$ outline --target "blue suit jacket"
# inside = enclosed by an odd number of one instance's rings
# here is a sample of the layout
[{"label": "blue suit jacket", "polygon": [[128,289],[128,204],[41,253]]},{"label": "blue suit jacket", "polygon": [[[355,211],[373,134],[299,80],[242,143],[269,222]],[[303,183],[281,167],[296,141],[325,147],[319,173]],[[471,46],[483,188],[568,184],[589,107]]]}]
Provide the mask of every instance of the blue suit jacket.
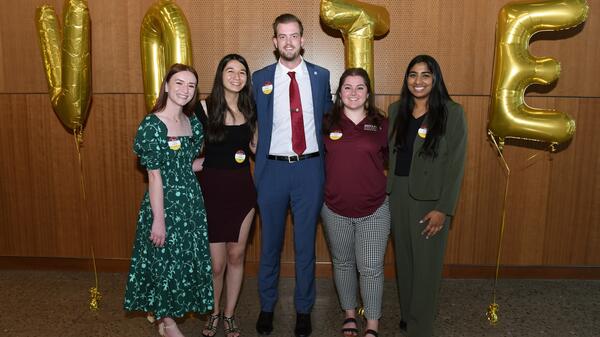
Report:
[{"label": "blue suit jacket", "polygon": [[[274,76],[277,63],[275,63],[257,71],[252,75],[253,93],[256,103],[256,108],[258,120],[258,140],[255,165],[254,178],[257,186],[259,188],[270,147],[273,123],[273,94],[275,90],[283,90],[274,86]],[[324,150],[322,138],[322,122],[323,116],[331,107],[330,74],[328,70],[305,61],[310,78],[311,83],[315,128],[319,150],[321,154],[319,159],[323,168],[323,158]],[[273,90],[269,93],[265,93],[263,87],[269,84],[273,85]],[[322,182],[324,178],[323,169],[320,169],[320,178]]]}]

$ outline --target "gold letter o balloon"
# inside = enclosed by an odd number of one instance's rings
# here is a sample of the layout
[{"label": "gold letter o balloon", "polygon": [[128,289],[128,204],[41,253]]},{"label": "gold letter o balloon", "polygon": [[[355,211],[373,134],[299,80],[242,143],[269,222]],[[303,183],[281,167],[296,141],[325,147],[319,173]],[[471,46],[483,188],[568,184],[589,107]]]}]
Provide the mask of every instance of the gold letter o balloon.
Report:
[{"label": "gold letter o balloon", "polygon": [[193,65],[190,33],[188,23],[185,16],[179,7],[170,0],[159,0],[149,8],[144,17],[141,27],[141,47],[142,69],[146,107],[149,112],[156,101],[160,92],[160,86],[167,68],[176,63]]},{"label": "gold letter o balloon", "polygon": [[490,116],[488,127],[492,136],[499,138],[501,146],[506,138],[524,139],[558,144],[570,140],[575,132],[575,121],[565,113],[552,110],[546,110],[530,107],[525,103],[524,94],[527,87],[534,83],[548,85],[558,78],[560,71],[560,65],[555,59],[546,57],[540,58],[532,56],[528,51],[529,41],[532,35],[540,31],[547,31],[571,28],[585,21],[589,9],[585,0],[550,0],[509,3],[500,10],[497,24],[495,61]]}]

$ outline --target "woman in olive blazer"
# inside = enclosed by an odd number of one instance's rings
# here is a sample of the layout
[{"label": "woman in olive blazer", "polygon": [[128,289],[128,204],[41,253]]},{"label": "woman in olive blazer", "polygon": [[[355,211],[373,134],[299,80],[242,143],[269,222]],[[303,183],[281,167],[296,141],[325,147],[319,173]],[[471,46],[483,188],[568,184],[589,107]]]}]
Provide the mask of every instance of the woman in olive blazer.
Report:
[{"label": "woman in olive blazer", "polygon": [[443,261],[449,226],[458,200],[464,169],[467,133],[464,112],[461,106],[449,97],[438,63],[430,55],[419,55],[410,62],[405,73],[400,100],[389,107],[390,133],[390,159],[387,189],[389,194],[393,236],[401,312],[400,328],[410,337],[432,335],[436,311],[436,300],[441,278]]}]

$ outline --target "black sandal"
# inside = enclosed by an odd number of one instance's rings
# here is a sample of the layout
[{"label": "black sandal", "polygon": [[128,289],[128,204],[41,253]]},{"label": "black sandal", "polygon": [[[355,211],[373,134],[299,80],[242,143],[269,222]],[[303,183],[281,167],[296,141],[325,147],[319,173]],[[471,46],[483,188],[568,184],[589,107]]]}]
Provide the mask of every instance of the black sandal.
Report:
[{"label": "black sandal", "polygon": [[354,328],[342,328],[341,331],[343,335],[347,337],[351,337],[358,336],[358,324],[355,318],[351,317],[344,319],[343,326],[350,323],[354,323],[356,327]]},{"label": "black sandal", "polygon": [[371,335],[375,337],[378,337],[378,332],[371,329],[367,329],[364,334],[365,337],[368,335]]},{"label": "black sandal", "polygon": [[211,314],[208,319],[203,330],[207,330],[211,333],[212,333],[211,335],[207,334],[205,334],[202,330],[202,336],[207,337],[214,337],[216,334],[218,325],[221,317],[223,317],[221,313],[217,314]]},{"label": "black sandal", "polygon": [[[239,327],[237,325],[235,320],[235,316],[229,317],[227,317],[223,315],[222,317],[224,325],[224,335],[228,337],[230,333],[231,334],[238,333],[238,335],[239,335],[241,331]],[[227,328],[225,328],[225,324],[227,324]]]}]

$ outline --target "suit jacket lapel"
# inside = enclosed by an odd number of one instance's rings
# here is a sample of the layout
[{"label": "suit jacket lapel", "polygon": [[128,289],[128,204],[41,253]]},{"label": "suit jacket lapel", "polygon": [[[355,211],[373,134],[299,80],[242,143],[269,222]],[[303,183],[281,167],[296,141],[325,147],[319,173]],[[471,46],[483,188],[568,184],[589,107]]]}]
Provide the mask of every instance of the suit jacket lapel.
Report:
[{"label": "suit jacket lapel", "polygon": [[313,107],[314,114],[315,130],[317,134],[317,139],[319,144],[319,148],[321,149],[320,134],[322,125],[317,121],[321,121],[323,117],[324,111],[322,111],[323,107],[320,103],[323,100],[320,96],[322,90],[319,86],[320,84],[318,71],[314,65],[310,63],[305,61],[309,75],[311,83],[311,87]]},{"label": "suit jacket lapel", "polygon": [[321,106],[316,102],[320,102],[321,101],[317,97],[320,91],[317,87],[319,83],[318,78],[318,73],[314,66],[312,64],[305,61],[311,84],[312,99],[313,103],[313,108],[316,115],[318,116],[323,113],[319,110],[321,110]]},{"label": "suit jacket lapel", "polygon": [[[266,110],[267,116],[266,121],[269,123],[266,126],[266,134],[268,139],[267,143],[270,149],[273,124],[274,113],[273,110],[273,105],[275,90],[274,76],[275,74],[276,64],[273,64],[268,70],[267,77],[266,81],[272,84],[273,88],[273,92],[267,95],[267,103]],[[269,150],[267,149],[267,155]]]}]

